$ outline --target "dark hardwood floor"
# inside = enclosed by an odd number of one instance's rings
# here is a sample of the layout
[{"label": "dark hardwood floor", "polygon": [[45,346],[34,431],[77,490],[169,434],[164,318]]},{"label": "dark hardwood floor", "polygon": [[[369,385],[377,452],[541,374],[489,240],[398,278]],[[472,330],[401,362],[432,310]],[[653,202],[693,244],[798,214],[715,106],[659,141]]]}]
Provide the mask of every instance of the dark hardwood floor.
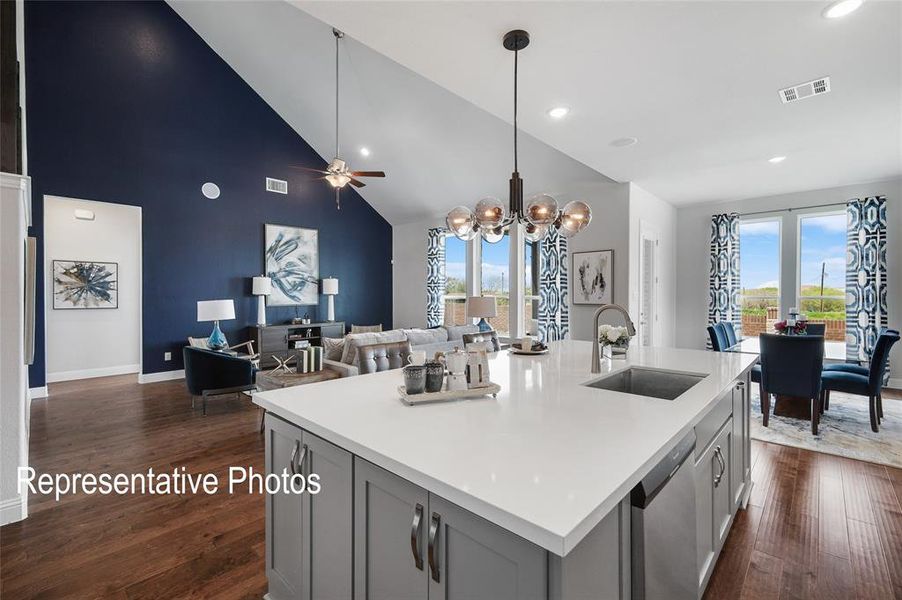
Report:
[{"label": "dark hardwood floor", "polygon": [[[263,498],[242,493],[231,495],[221,491],[218,495],[70,496],[57,503],[51,497],[31,496],[29,519],[0,528],[0,596],[5,600],[24,598],[261,598],[265,591]],[[748,510],[740,511],[709,585],[705,598],[902,598],[902,470],[765,443],[753,442],[753,477],[755,485]],[[191,473],[215,472],[223,481],[231,464],[263,469],[263,438],[258,431],[260,412],[244,397],[213,400],[207,418],[192,409],[183,381],[140,385],[128,376],[51,385],[51,399],[32,403],[31,464],[41,473],[104,472],[137,472],[186,466]]]}]

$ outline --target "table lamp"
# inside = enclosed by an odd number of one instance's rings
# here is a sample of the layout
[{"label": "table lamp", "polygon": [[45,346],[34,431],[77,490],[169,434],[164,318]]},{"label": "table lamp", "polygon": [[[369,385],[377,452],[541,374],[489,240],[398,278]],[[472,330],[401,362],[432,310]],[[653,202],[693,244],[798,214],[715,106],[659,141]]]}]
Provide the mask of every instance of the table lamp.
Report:
[{"label": "table lamp", "polygon": [[266,325],[265,300],[265,296],[269,295],[272,291],[272,283],[270,278],[265,276],[257,276],[252,278],[252,294],[258,297],[257,324],[261,326]]},{"label": "table lamp", "polygon": [[481,318],[478,324],[479,330],[483,332],[492,330],[492,326],[486,321],[486,318],[493,318],[497,316],[497,311],[496,298],[493,296],[482,296],[478,297],[469,297],[467,300],[467,316],[471,318]]},{"label": "table lamp", "polygon": [[339,282],[337,278],[324,278],[322,281],[322,294],[328,296],[328,302],[327,321],[335,321],[334,310],[334,296],[339,293]]},{"label": "table lamp", "polygon": [[214,328],[208,340],[208,348],[214,350],[220,350],[227,348],[228,344],[226,338],[220,329],[219,324],[219,320],[231,320],[235,318],[234,305],[232,299],[219,300],[197,301],[197,321],[201,322],[210,321],[214,321]]}]

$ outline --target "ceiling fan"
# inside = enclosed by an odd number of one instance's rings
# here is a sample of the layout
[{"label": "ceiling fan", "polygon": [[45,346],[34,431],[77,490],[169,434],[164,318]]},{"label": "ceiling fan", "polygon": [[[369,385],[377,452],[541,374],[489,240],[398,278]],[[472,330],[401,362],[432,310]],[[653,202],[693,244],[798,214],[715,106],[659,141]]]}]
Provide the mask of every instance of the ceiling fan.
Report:
[{"label": "ceiling fan", "polygon": [[324,179],[330,183],[335,190],[337,208],[340,210],[340,190],[349,183],[358,188],[367,185],[358,179],[362,177],[385,177],[385,173],[381,171],[352,171],[344,160],[339,157],[339,42],[344,36],[343,32],[333,28],[336,43],[335,52],[336,93],[335,110],[335,157],[324,170],[301,167],[294,167],[304,170],[323,174],[319,179]]}]

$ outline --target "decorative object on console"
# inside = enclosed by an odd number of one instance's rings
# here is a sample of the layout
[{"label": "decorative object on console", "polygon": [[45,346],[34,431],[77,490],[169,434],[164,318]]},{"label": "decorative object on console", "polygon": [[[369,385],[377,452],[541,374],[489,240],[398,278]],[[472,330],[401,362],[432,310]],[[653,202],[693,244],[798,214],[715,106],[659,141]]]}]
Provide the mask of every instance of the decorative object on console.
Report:
[{"label": "decorative object on console", "polygon": [[322,294],[327,296],[328,300],[327,311],[327,321],[331,322],[335,321],[334,306],[334,296],[339,294],[339,282],[337,278],[331,277],[322,279]]},{"label": "decorative object on console", "polygon": [[335,156],[325,170],[295,167],[304,170],[324,174],[321,179],[325,179],[335,190],[336,206],[340,211],[340,190],[348,183],[358,188],[366,186],[363,182],[359,181],[358,177],[385,177],[385,173],[381,171],[351,171],[345,161],[339,158],[339,52],[340,40],[345,36],[342,32],[333,28],[333,32],[335,39],[335,86]]},{"label": "decorative object on console", "polygon": [[220,329],[219,324],[219,320],[230,320],[235,319],[234,304],[231,299],[197,301],[197,321],[202,322],[213,321],[214,325],[213,330],[208,339],[208,347],[212,350],[221,350],[228,347],[227,339]]},{"label": "decorative object on console", "polygon": [[486,318],[493,318],[497,316],[497,309],[496,298],[493,296],[480,296],[476,297],[469,297],[467,300],[467,314],[468,318],[480,318],[478,325],[480,331],[484,332],[493,330],[491,325],[486,321]]},{"label": "decorative object on console", "polygon": [[612,358],[621,358],[625,359],[631,337],[627,327],[623,326],[612,326],[608,324],[601,324],[598,329],[598,341],[602,346],[606,356]]},{"label": "decorative object on console", "polygon": [[268,304],[274,306],[313,305],[318,304],[317,286],[319,278],[318,230],[305,228],[270,224],[265,224],[265,275],[271,279],[272,291],[267,300]]},{"label": "decorative object on console", "polygon": [[270,278],[265,276],[252,277],[252,294],[258,297],[257,325],[266,325],[265,297],[269,295],[272,291],[272,283]]},{"label": "decorative object on console", "polygon": [[604,250],[600,251],[578,252],[572,253],[573,266],[572,270],[573,276],[573,303],[594,305],[601,304],[609,304],[613,302],[613,250]]},{"label": "decorative object on console", "polygon": [[53,260],[53,309],[118,309],[118,264],[113,262],[74,261]]},{"label": "decorative object on console", "polygon": [[450,231],[460,239],[471,240],[481,234],[488,243],[500,241],[506,228],[515,223],[526,224],[525,240],[532,242],[543,239],[552,228],[565,237],[575,235],[587,227],[591,220],[591,209],[586,203],[578,200],[571,201],[559,211],[556,199],[546,194],[539,194],[531,198],[524,210],[523,197],[523,182],[518,171],[518,148],[517,144],[518,124],[517,118],[518,72],[518,55],[530,42],[529,34],[522,30],[513,30],[504,35],[503,47],[514,53],[514,169],[509,182],[509,213],[505,215],[504,204],[499,200],[491,197],[480,199],[474,212],[464,206],[457,206],[447,214],[446,223]]}]

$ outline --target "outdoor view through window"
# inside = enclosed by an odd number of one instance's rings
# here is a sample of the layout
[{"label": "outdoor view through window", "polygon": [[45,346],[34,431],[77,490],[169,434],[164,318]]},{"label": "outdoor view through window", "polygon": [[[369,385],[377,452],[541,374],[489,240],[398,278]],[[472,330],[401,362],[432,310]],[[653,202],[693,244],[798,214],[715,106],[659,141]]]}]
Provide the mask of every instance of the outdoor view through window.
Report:
[{"label": "outdoor view through window", "polygon": [[483,296],[496,296],[497,316],[488,320],[494,330],[501,335],[507,335],[509,331],[510,266],[510,236],[506,231],[504,237],[496,243],[489,243],[483,239],[481,243],[482,258],[481,265],[481,290]]},{"label": "outdoor view through window", "polygon": [[742,335],[748,337],[773,331],[772,324],[779,319],[780,291],[780,221],[776,219],[740,221],[740,273],[742,293]]},{"label": "outdoor view through window", "polygon": [[825,335],[827,340],[840,341],[845,340],[845,283],[846,253],[846,216],[844,212],[800,217],[799,290],[799,306],[800,312],[807,314],[810,321],[826,325]]},{"label": "outdoor view through window", "polygon": [[466,272],[465,268],[466,258],[466,243],[453,235],[445,237],[445,270],[446,280],[444,320],[444,325],[463,325],[469,322],[466,317]]}]

